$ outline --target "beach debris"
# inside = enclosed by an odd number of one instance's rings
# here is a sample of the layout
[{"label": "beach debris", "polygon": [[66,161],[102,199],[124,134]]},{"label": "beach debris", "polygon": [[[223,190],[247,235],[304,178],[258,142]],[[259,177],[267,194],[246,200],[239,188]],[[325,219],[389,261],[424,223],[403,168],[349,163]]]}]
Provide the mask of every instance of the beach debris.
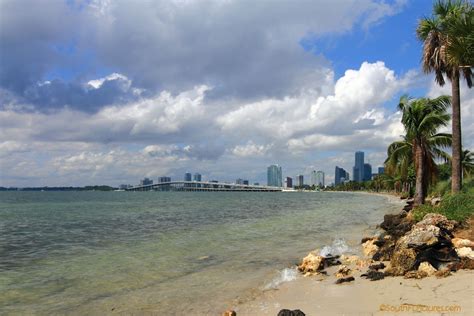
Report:
[{"label": "beach debris", "polygon": [[352,270],[348,267],[345,265],[341,265],[335,274],[336,277],[338,278],[342,278],[347,277],[350,273],[351,275]]},{"label": "beach debris", "polygon": [[376,281],[379,280],[384,279],[385,275],[385,273],[374,270],[369,269],[366,273],[362,274],[361,277],[366,277],[364,278],[368,279],[372,281]]},{"label": "beach debris", "polygon": [[325,258],[319,255],[313,254],[315,253],[310,252],[307,256],[303,258],[302,263],[298,266],[298,270],[306,275],[306,273],[311,272],[317,272],[323,269],[324,267],[324,262]]},{"label": "beach debris", "polygon": [[435,274],[437,271],[430,263],[425,261],[420,264],[418,268],[418,272],[424,272],[428,275],[426,276],[431,276]]},{"label": "beach debris", "polygon": [[233,310],[229,310],[225,311],[222,315],[223,316],[237,316],[237,313]]},{"label": "beach debris", "polygon": [[362,249],[364,254],[364,256],[369,257],[373,257],[373,256],[379,249],[379,247],[374,243],[378,240],[375,238],[365,241],[362,245]]},{"label": "beach debris", "polygon": [[458,238],[454,238],[451,240],[453,245],[455,248],[470,247],[474,247],[474,242],[468,239]]},{"label": "beach debris", "polygon": [[429,275],[424,271],[419,271],[415,270],[417,271],[409,271],[405,273],[404,278],[407,279],[421,279],[426,277]]},{"label": "beach debris", "polygon": [[355,279],[354,277],[350,276],[349,277],[345,277],[337,279],[336,284],[340,284],[354,281]]},{"label": "beach debris", "polygon": [[369,269],[372,270],[379,271],[377,270],[385,269],[386,266],[385,265],[383,262],[380,262],[380,263],[372,265],[369,266]]},{"label": "beach debris", "polygon": [[281,309],[277,315],[278,316],[305,316],[305,312],[304,314],[301,310],[297,309],[296,310],[282,309],[282,311]]}]

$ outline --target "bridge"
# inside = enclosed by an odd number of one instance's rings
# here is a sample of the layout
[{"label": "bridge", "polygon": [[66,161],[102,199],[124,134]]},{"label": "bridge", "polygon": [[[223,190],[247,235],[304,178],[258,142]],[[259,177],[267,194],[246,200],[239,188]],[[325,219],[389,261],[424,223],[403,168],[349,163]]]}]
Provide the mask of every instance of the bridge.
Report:
[{"label": "bridge", "polygon": [[277,187],[254,185],[249,185],[230,183],[200,181],[199,181],[173,181],[169,182],[162,182],[154,184],[133,186],[124,190],[129,191],[224,191],[269,192],[278,192],[283,191],[283,188]]}]

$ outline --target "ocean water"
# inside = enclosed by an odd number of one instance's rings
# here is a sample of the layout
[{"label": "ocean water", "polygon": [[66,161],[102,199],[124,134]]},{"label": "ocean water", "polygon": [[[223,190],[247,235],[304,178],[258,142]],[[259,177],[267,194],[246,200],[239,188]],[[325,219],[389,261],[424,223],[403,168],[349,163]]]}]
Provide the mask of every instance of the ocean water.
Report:
[{"label": "ocean water", "polygon": [[317,248],[327,253],[341,251],[358,254],[358,242],[363,234],[370,234],[385,213],[397,209],[398,205],[381,196],[362,194],[327,192],[306,193],[206,192],[0,192],[0,314],[22,315],[27,314],[52,315],[56,314],[99,315],[109,314],[160,315],[216,315],[240,301],[250,299],[263,290],[275,287],[282,282],[298,277],[291,267],[310,251]]}]

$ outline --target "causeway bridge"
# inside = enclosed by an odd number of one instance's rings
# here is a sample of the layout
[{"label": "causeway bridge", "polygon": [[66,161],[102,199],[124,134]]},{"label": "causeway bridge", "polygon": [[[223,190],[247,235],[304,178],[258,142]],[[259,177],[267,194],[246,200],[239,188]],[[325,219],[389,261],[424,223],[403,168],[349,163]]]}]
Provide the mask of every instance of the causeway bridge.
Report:
[{"label": "causeway bridge", "polygon": [[162,182],[154,184],[133,186],[125,189],[127,191],[229,191],[274,192],[278,192],[283,191],[283,188],[277,187],[254,185],[249,185],[230,183],[200,181],[173,181],[169,182]]}]

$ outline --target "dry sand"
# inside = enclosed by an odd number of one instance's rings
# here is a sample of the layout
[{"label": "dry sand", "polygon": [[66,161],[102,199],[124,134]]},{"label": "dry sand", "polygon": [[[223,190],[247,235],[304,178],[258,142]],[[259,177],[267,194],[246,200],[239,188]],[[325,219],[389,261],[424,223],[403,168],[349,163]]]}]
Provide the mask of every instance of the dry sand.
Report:
[{"label": "dry sand", "polygon": [[[360,277],[361,271],[354,271],[355,282],[336,285],[334,274],[338,267],[332,267],[327,270],[329,276],[325,277],[321,276],[300,277],[293,281],[282,284],[278,289],[265,291],[254,300],[242,303],[233,307],[238,316],[249,315],[272,315],[276,316],[281,309],[300,309],[307,315],[452,315],[474,315],[474,270],[461,270],[445,278],[430,277],[422,279],[405,279],[401,277],[390,277],[377,281],[370,281]],[[436,312],[425,311],[436,307],[443,308],[452,308],[452,311]]]}]

